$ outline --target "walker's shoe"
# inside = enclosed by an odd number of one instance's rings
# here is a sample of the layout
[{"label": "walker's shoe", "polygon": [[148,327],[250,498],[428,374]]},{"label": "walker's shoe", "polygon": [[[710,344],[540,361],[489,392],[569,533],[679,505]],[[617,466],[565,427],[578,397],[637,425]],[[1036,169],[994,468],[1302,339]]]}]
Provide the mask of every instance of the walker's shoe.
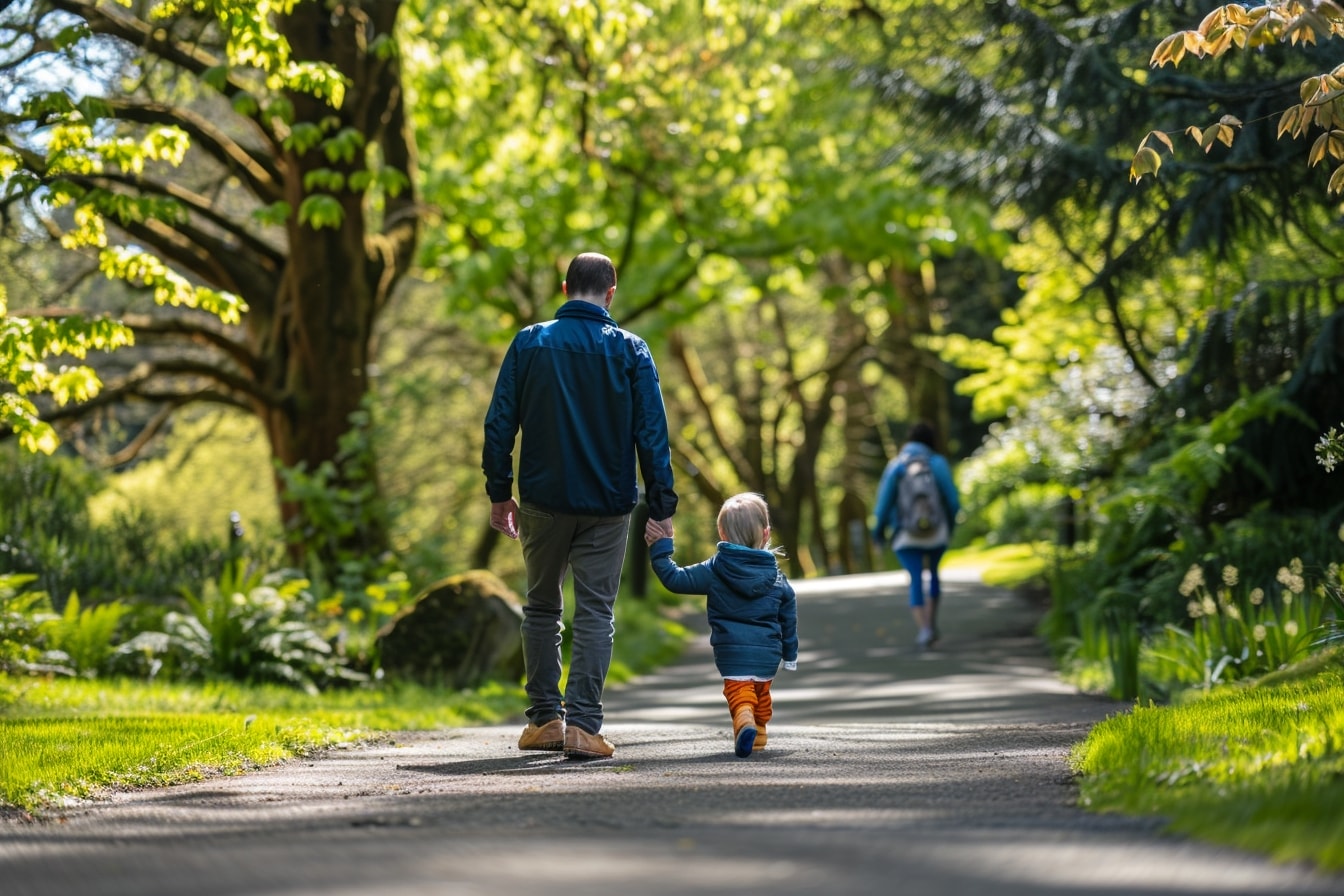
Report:
[{"label": "walker's shoe", "polygon": [[757,732],[752,749],[753,753],[763,750],[766,746],[767,742],[767,733],[765,725],[761,724],[757,726]]},{"label": "walker's shoe", "polygon": [[607,758],[612,756],[614,752],[614,746],[603,736],[599,734],[591,734],[575,726],[569,726],[565,729],[563,747],[566,757],[572,759],[584,759]]},{"label": "walker's shoe", "polygon": [[540,726],[530,723],[526,727],[519,738],[518,745],[518,750],[529,750],[559,752],[564,748],[566,735],[565,724],[562,719],[557,718]]},{"label": "walker's shoe", "polygon": [[932,629],[922,629],[917,637],[917,643],[919,647],[926,648],[932,645],[936,639],[936,635]]},{"label": "walker's shoe", "polygon": [[735,755],[743,759],[751,755],[757,735],[757,730],[750,707],[741,707],[734,717],[734,727]]}]

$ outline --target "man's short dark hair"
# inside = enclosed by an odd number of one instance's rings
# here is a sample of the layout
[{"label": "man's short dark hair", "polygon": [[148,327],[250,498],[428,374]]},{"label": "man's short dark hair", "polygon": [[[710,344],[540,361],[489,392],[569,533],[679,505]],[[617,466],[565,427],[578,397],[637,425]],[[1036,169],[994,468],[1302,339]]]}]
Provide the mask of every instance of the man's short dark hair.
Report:
[{"label": "man's short dark hair", "polygon": [[607,256],[597,253],[584,253],[577,256],[571,261],[566,274],[567,293],[570,298],[603,298],[607,291],[616,285],[617,281],[614,264]]}]

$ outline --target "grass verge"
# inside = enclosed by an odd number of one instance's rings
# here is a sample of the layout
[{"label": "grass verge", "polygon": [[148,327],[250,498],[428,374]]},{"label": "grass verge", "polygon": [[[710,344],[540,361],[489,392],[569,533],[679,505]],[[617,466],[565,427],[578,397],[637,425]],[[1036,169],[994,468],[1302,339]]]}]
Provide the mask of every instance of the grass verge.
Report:
[{"label": "grass verge", "polygon": [[[338,744],[374,740],[391,732],[463,727],[520,720],[527,701],[519,683],[492,683],[471,691],[449,691],[396,682],[311,695],[278,686],[248,686],[232,683],[192,684],[127,680],[18,677],[0,675],[0,809],[32,815],[108,789],[161,786],[241,773]],[[668,607],[654,601],[618,600],[618,633],[609,682],[620,682],[674,659],[690,636]]]},{"label": "grass verge", "polygon": [[1098,724],[1073,751],[1069,761],[1080,774],[1082,803],[1093,811],[1162,816],[1171,831],[1269,856],[1277,861],[1304,861],[1330,872],[1344,869],[1344,703],[1344,647],[1319,653],[1298,665],[1252,681],[1221,687],[1176,705],[1139,707]]}]

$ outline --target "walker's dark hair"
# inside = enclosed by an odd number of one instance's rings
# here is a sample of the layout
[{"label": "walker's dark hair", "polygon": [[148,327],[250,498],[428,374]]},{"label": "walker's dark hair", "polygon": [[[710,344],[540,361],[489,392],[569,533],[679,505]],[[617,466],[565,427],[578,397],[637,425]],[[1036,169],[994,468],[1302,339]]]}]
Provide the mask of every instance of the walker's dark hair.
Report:
[{"label": "walker's dark hair", "polygon": [[605,297],[606,292],[617,284],[616,270],[612,261],[607,256],[597,253],[584,253],[575,257],[570,263],[565,278],[568,298],[595,299]]},{"label": "walker's dark hair", "polygon": [[920,421],[913,425],[909,434],[909,441],[921,443],[929,447],[930,449],[937,450],[937,438],[936,433],[932,426],[926,422]]}]

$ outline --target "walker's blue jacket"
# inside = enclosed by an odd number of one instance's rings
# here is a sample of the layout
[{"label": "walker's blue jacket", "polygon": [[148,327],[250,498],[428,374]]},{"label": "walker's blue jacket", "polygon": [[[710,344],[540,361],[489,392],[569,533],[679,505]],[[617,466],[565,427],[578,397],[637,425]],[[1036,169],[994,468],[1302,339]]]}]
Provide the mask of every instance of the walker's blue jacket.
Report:
[{"label": "walker's blue jacket", "polygon": [[950,466],[945,457],[921,442],[907,442],[887,465],[879,482],[875,512],[875,523],[871,531],[872,540],[880,544],[886,544],[889,533],[899,532],[901,526],[898,499],[898,483],[904,472],[906,459],[913,454],[921,454],[929,458],[929,464],[947,512],[949,537],[954,528],[961,506],[959,493],[952,476]]},{"label": "walker's blue jacket", "polygon": [[554,320],[527,326],[514,337],[501,366],[486,419],[482,465],[491,502],[501,502],[513,497],[515,437],[522,431],[518,473],[518,498],[523,502],[560,513],[607,516],[628,514],[638,501],[637,462],[644,479],[646,498],[653,520],[671,518],[676,508],[665,411],[655,365],[645,340],[618,327],[603,307],[583,300],[569,300],[559,308]]},{"label": "walker's blue jacket", "polygon": [[797,661],[799,648],[795,591],[779,568],[774,553],[721,541],[714,557],[689,567],[679,567],[672,559],[674,547],[672,538],[661,538],[650,545],[651,566],[664,586],[676,594],[707,594],[707,611],[716,668],[722,677],[752,676],[766,680],[775,677],[780,661]]}]

